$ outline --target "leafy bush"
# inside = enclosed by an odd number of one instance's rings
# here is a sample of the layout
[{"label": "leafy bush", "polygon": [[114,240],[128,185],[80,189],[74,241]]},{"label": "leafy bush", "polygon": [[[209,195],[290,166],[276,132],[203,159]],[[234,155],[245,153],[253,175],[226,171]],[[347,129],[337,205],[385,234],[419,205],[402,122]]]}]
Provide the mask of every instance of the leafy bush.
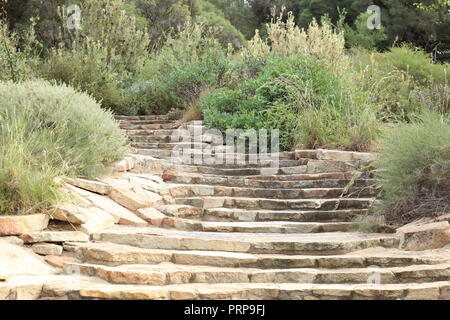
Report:
[{"label": "leafy bush", "polygon": [[58,186],[55,178],[61,176],[76,176],[91,177],[100,174],[111,164],[122,158],[127,151],[126,139],[121,133],[111,114],[102,110],[92,98],[83,93],[78,93],[68,86],[55,86],[43,81],[32,81],[19,84],[9,82],[0,84],[0,213],[21,213],[44,210],[59,197]]},{"label": "leafy bush", "polygon": [[224,131],[230,128],[280,129],[282,149],[288,150],[295,146],[312,148],[325,147],[340,147],[345,149],[362,150],[368,149],[378,132],[378,123],[372,110],[372,106],[367,103],[366,96],[362,93],[356,94],[352,92],[353,88],[346,81],[341,80],[316,59],[299,56],[286,56],[284,57],[268,57],[265,66],[255,77],[242,82],[236,89],[224,88],[213,91],[210,96],[203,98],[203,111],[205,120],[208,126]]},{"label": "leafy bush", "polygon": [[[103,106],[121,114],[133,114],[137,111],[130,102],[129,94],[125,89],[131,76],[137,71],[144,62],[147,56],[148,35],[137,27],[136,18],[127,14],[125,0],[87,0],[82,3],[81,9],[83,13],[82,28],[73,32],[68,30],[64,30],[72,39],[61,42],[59,48],[51,50],[49,56],[40,67],[40,75],[46,79],[68,84],[76,88],[89,93],[101,102]],[[62,10],[62,17],[68,13]]]},{"label": "leafy bush", "polygon": [[[17,34],[8,30],[8,26],[4,21],[0,10],[0,81],[11,80],[18,81],[33,77],[33,68],[37,63],[38,59],[32,56],[32,48],[35,43],[35,36],[33,26],[26,32],[24,37],[22,38]],[[23,49],[19,50],[19,42],[23,42]]]},{"label": "leafy bush", "polygon": [[425,109],[433,109],[442,113],[448,113],[448,80],[449,64],[434,64],[430,57],[422,51],[413,49],[407,46],[392,48],[390,52],[380,53],[365,51],[361,49],[352,51],[352,59],[356,73],[355,77],[361,85],[362,89],[369,92],[374,102],[380,106],[378,117],[382,120],[388,122],[410,122],[416,114]]},{"label": "leafy bush", "polygon": [[141,113],[165,113],[172,109],[178,109],[182,110],[196,102],[202,91],[211,87],[222,86],[228,69],[229,63],[226,53],[217,41],[208,35],[208,29],[199,24],[187,26],[176,38],[169,38],[163,47],[149,59],[136,78],[130,92],[132,92],[135,100]]},{"label": "leafy bush", "polygon": [[427,112],[422,115],[412,124],[402,124],[395,128],[385,136],[382,142],[382,152],[379,160],[374,164],[381,169],[377,174],[377,178],[384,189],[382,206],[378,209],[385,214],[390,221],[406,223],[423,216],[430,215],[448,210],[450,206],[450,188],[449,184],[450,170],[450,118],[445,118],[434,112]]},{"label": "leafy bush", "polygon": [[367,21],[370,16],[370,13],[363,13],[359,15],[354,23],[354,28],[352,28],[348,25],[345,25],[345,35],[347,46],[351,48],[357,47],[361,47],[367,49],[374,49],[378,47],[381,43],[387,39],[387,36],[385,28],[370,30],[367,26]]}]

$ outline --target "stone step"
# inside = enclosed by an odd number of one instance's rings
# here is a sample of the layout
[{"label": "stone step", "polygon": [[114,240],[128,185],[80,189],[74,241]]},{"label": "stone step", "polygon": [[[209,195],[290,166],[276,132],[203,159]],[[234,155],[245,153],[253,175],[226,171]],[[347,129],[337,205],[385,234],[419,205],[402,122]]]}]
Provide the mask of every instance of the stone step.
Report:
[{"label": "stone step", "polygon": [[153,285],[163,286],[173,284],[204,283],[210,284],[223,283],[281,283],[336,284],[351,284],[370,283],[371,279],[379,283],[388,284],[406,283],[410,282],[419,283],[445,281],[450,278],[450,263],[434,265],[414,265],[406,267],[382,268],[368,267],[370,268],[334,269],[297,268],[285,269],[271,269],[261,270],[253,268],[238,268],[183,265],[168,263],[163,263],[155,265],[142,264],[134,265],[125,265],[113,267],[93,264],[68,263],[67,266],[72,269],[77,268],[81,274],[98,277],[111,283],[122,284]]},{"label": "stone step", "polygon": [[[290,283],[231,283],[209,284],[200,283],[178,284],[164,286],[111,284],[102,282],[94,278],[88,280],[81,276],[53,276],[52,278],[40,276],[29,277],[28,281],[42,291],[37,290],[34,299],[41,298],[51,299],[68,297],[72,299],[139,300],[405,300],[421,300],[425,299],[450,300],[450,281],[443,281],[427,283],[395,284],[384,284],[376,285],[364,283],[358,284],[324,284]],[[76,288],[67,286],[67,283],[77,284]],[[21,279],[22,287],[26,287],[26,282]]]},{"label": "stone step", "polygon": [[372,266],[383,268],[416,265],[430,265],[446,263],[450,261],[450,256],[444,257],[439,251],[432,255],[419,252],[415,253],[406,253],[396,249],[385,249],[376,251],[353,253],[345,255],[322,256],[267,254],[255,254],[218,251],[208,251],[145,249],[132,246],[111,243],[99,242],[97,243],[64,243],[64,249],[75,253],[79,260],[88,263],[115,266],[130,264],[145,264],[149,265],[170,262],[174,264],[226,267],[240,267],[264,269],[320,268],[330,269],[351,268],[366,268]]},{"label": "stone step", "polygon": [[281,234],[302,233],[342,232],[348,231],[352,223],[346,222],[292,222],[280,221],[258,222],[238,222],[216,221],[200,221],[193,219],[189,219],[168,217],[163,219],[159,218],[154,220],[153,225],[159,227],[170,228],[174,228],[177,230],[192,231],[215,232],[227,232],[250,233],[277,233]]},{"label": "stone step", "polygon": [[130,121],[149,120],[169,120],[169,117],[166,115],[155,115],[135,116],[127,116],[115,115],[114,118],[119,121]]},{"label": "stone step", "polygon": [[362,234],[346,232],[311,234],[290,234],[244,233],[198,232],[181,231],[172,229],[150,228],[133,228],[117,226],[108,230],[93,234],[93,240],[98,241],[130,245],[150,249],[183,250],[227,251],[232,252],[255,253],[280,253],[287,254],[330,255],[346,253],[370,247],[392,247],[398,245],[399,241],[394,235],[378,234]]},{"label": "stone step", "polygon": [[310,233],[333,232],[343,232],[348,231],[351,224],[344,222],[331,222],[327,223],[311,222],[293,222],[272,221],[268,222],[200,222],[202,231],[207,232],[229,232],[252,233]]},{"label": "stone step", "polygon": [[140,125],[155,124],[176,123],[177,121],[170,120],[166,119],[150,119],[146,120],[119,120],[119,124],[122,125]]},{"label": "stone step", "polygon": [[295,200],[256,198],[232,197],[221,197],[205,196],[203,197],[194,197],[176,198],[174,203],[182,205],[188,205],[204,209],[219,208],[260,209],[287,210],[323,210],[354,209],[367,209],[373,204],[374,198],[350,198],[310,199],[295,199]]},{"label": "stone step", "polygon": [[241,209],[219,208],[212,208],[204,210],[202,217],[204,221],[244,221],[248,222],[257,221],[265,222],[272,221],[314,222],[333,222],[344,221],[349,222],[356,216],[367,214],[368,210],[364,209],[342,210],[332,210],[328,211],[324,210],[320,211],[310,210],[303,211],[295,210],[251,210]]},{"label": "stone step", "polygon": [[241,188],[237,187],[212,186],[208,185],[191,184],[174,184],[176,185],[171,185],[167,188],[173,198],[181,198],[201,196],[228,197],[240,197],[253,198],[276,199],[323,199],[338,198],[345,194],[353,195],[351,197],[375,197],[379,194],[380,190],[379,188],[366,187],[364,188],[350,188],[346,194],[345,188],[327,188],[283,189],[257,188],[245,187]]},{"label": "stone step", "polygon": [[144,143],[132,143],[132,147],[135,147],[143,149],[166,149],[173,150],[175,147],[180,148],[200,148],[207,145],[207,144],[192,143],[176,142],[166,142],[158,141],[160,142]]},{"label": "stone step", "polygon": [[[350,184],[351,180],[349,179],[334,179],[312,180],[284,181],[277,181],[248,179],[239,177],[223,177],[211,175],[191,174],[187,174],[173,175],[172,173],[170,181],[172,183],[185,184],[196,184],[217,186],[230,187],[248,187],[259,188],[282,189],[311,188],[343,188]],[[353,187],[363,187],[376,186],[377,184],[375,179],[359,179],[353,182]],[[171,172],[166,172],[165,177],[169,178]]]}]

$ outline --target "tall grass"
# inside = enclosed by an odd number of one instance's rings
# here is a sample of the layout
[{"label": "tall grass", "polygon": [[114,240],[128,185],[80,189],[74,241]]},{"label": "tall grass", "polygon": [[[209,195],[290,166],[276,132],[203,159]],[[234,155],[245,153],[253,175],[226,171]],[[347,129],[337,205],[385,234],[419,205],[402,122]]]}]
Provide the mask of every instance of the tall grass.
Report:
[{"label": "tall grass", "polygon": [[379,209],[389,220],[402,223],[409,222],[415,218],[447,211],[450,209],[450,118],[442,116],[435,112],[428,111],[422,115],[411,124],[402,124],[391,130],[385,135],[381,145],[382,151],[379,160],[374,164],[380,169],[376,177],[383,188],[383,202]]}]

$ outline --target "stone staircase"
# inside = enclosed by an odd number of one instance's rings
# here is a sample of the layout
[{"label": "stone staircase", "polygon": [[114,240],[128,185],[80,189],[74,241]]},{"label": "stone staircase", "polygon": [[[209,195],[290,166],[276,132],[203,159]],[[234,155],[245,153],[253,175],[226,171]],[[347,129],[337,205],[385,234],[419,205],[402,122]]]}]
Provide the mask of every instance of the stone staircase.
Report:
[{"label": "stone staircase", "polygon": [[[129,205],[134,199],[110,195],[115,201],[133,211],[150,225],[118,225],[93,233],[89,242],[63,241],[64,253],[79,260],[64,264],[66,272],[77,271],[76,281],[67,286],[67,277],[61,275],[41,278],[45,283],[39,298],[100,299],[286,299],[314,300],[321,299],[450,299],[450,248],[415,252],[398,250],[399,240],[396,234],[367,234],[351,231],[351,220],[356,216],[365,214],[374,202],[379,190],[369,172],[361,173],[356,170],[366,167],[373,159],[373,155],[361,153],[319,150],[303,150],[279,153],[278,167],[272,168],[272,160],[263,160],[256,164],[230,164],[216,165],[175,163],[171,153],[177,145],[171,138],[177,128],[181,127],[188,131],[203,130],[201,122],[180,124],[163,116],[143,116],[139,117],[117,117],[123,130],[129,135],[133,150],[132,165],[124,164],[124,171],[131,170],[134,179],[145,178],[147,174],[158,175],[166,182],[165,187],[159,190],[162,201],[155,201],[153,208]],[[193,154],[202,153],[205,142],[193,146]]]}]

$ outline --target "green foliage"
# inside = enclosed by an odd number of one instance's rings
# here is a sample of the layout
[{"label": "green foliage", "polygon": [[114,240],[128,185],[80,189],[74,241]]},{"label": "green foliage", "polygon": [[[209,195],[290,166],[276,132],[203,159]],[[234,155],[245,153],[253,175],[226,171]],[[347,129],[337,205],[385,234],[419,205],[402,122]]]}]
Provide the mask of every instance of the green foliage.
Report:
[{"label": "green foliage", "polygon": [[209,27],[211,31],[209,35],[217,39],[218,39],[222,46],[227,47],[230,43],[235,49],[242,47],[245,41],[245,39],[243,35],[230,21],[226,19],[222,11],[206,0],[200,0],[199,3],[199,13],[197,18],[196,16],[196,21],[204,24]]},{"label": "green foliage", "polygon": [[371,30],[367,27],[367,20],[371,14],[364,13],[359,15],[357,19],[354,23],[354,28],[352,28],[348,25],[345,26],[345,31],[346,43],[348,47],[352,48],[357,47],[361,47],[369,50],[375,48],[380,47],[380,44],[387,39],[385,27],[381,27],[381,29],[377,29]]},{"label": "green foliage", "polygon": [[209,87],[221,86],[227,72],[229,61],[224,50],[219,43],[208,35],[208,29],[201,25],[196,24],[189,26],[179,34],[178,38],[169,38],[164,46],[148,60],[135,81],[131,91],[141,112],[148,113],[165,113],[172,109],[179,109],[183,110],[197,100],[203,90]]},{"label": "green foliage", "polygon": [[[83,15],[82,28],[73,32],[65,29],[67,35],[66,39],[72,39],[60,43],[59,48],[51,50],[48,58],[44,60],[40,68],[40,75],[46,79],[68,84],[80,90],[87,92],[96,98],[105,107],[122,114],[132,114],[136,112],[129,100],[125,88],[133,73],[137,72],[147,56],[148,35],[138,29],[135,17],[130,16],[126,13],[124,0],[85,0],[81,8]],[[66,13],[64,9],[61,13],[63,17]]]},{"label": "green foliage", "polygon": [[384,190],[382,206],[378,209],[385,214],[389,220],[406,223],[420,216],[433,214],[446,207],[450,204],[448,179],[450,175],[450,118],[445,118],[434,112],[427,112],[422,115],[412,124],[402,124],[386,134],[382,142],[382,151],[376,166],[383,169],[378,171],[377,178]]},{"label": "green foliage", "polygon": [[[7,24],[5,24],[4,20],[0,20],[0,81],[11,80],[20,81],[32,77],[33,73],[33,66],[37,63],[37,59],[32,54],[32,50],[35,43],[35,36],[33,28],[31,27],[25,37],[21,39],[16,33],[9,31]],[[19,42],[22,40],[24,44],[22,50],[19,49]],[[0,10],[0,18],[2,18],[2,14]]]},{"label": "green foliage", "polygon": [[433,109],[445,113],[449,113],[448,82],[449,64],[433,63],[429,55],[421,50],[416,50],[406,46],[396,47],[385,53],[379,53],[360,50],[353,50],[352,61],[357,72],[359,81],[364,89],[370,93],[374,102],[380,105],[379,118],[386,122],[410,121],[413,116],[425,108]]},{"label": "green foliage", "polygon": [[363,94],[355,94],[350,84],[338,78],[321,63],[315,59],[297,55],[286,57],[268,57],[265,67],[253,78],[248,79],[233,89],[224,88],[213,91],[211,95],[203,99],[203,113],[207,125],[224,131],[228,129],[263,129],[280,129],[282,149],[288,150],[295,146],[312,148],[325,147],[338,147],[355,150],[367,150],[378,132],[378,123]]},{"label": "green foliage", "polygon": [[60,196],[55,178],[63,176],[81,176],[90,177],[99,175],[110,165],[123,157],[127,151],[126,139],[121,133],[111,114],[100,109],[100,106],[87,95],[75,92],[72,88],[65,86],[55,86],[43,81],[32,81],[19,84],[14,84],[10,82],[0,83],[0,155],[0,213],[15,213],[36,212],[46,209]]}]

